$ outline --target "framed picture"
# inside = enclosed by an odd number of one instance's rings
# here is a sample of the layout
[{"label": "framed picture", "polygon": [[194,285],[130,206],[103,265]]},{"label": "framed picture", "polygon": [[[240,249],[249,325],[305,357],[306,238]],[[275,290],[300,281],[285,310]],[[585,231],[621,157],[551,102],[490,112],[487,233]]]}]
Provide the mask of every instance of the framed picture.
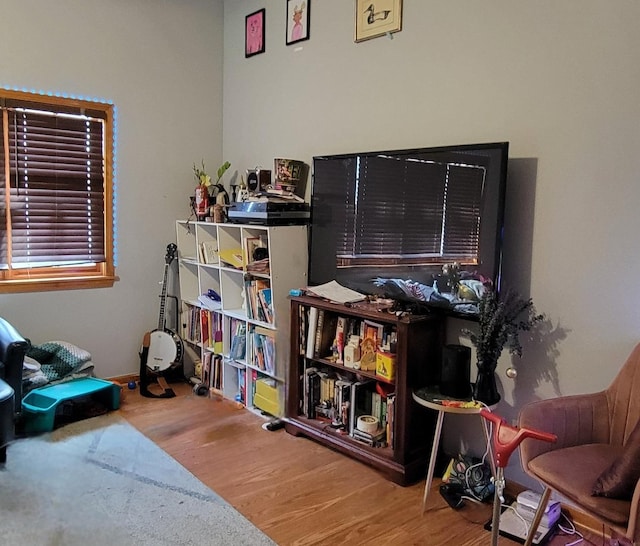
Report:
[{"label": "framed picture", "polygon": [[245,57],[250,57],[265,51],[265,8],[264,8],[246,16],[245,21]]},{"label": "framed picture", "polygon": [[260,237],[245,237],[243,241],[244,245],[243,252],[244,250],[244,262],[245,266],[254,262],[256,259],[254,255],[255,249],[258,248],[263,247]]},{"label": "framed picture", "polygon": [[356,7],[355,26],[355,42],[358,42],[396,32],[401,31],[402,21],[402,0],[355,0]]},{"label": "framed picture", "polygon": [[287,0],[287,13],[286,36],[286,45],[290,45],[301,41],[309,39],[310,9],[310,0]]}]

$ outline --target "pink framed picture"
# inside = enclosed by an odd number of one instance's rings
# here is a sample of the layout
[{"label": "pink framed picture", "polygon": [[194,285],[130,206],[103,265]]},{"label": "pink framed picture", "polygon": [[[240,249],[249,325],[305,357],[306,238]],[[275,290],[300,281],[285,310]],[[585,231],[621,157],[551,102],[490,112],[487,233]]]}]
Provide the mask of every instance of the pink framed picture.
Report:
[{"label": "pink framed picture", "polygon": [[290,45],[301,41],[309,39],[310,7],[311,0],[287,0],[287,13],[286,36],[286,45]]},{"label": "pink framed picture", "polygon": [[264,8],[246,16],[245,21],[245,56],[247,58],[265,51],[265,10]]}]

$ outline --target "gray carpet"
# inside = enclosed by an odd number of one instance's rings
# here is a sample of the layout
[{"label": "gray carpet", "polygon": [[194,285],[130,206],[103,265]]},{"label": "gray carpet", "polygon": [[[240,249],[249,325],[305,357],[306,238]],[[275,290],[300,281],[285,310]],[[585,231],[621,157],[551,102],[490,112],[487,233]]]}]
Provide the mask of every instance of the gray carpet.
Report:
[{"label": "gray carpet", "polygon": [[9,446],[6,466],[0,468],[0,545],[92,546],[111,545],[274,545],[272,541],[232,507],[157,446],[116,414],[111,413],[64,426],[50,433],[19,440]]}]

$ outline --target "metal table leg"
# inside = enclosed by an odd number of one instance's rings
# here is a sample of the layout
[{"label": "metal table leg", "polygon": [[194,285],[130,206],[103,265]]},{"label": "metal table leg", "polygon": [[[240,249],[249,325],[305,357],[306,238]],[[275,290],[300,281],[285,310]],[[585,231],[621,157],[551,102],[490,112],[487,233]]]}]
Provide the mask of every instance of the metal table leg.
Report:
[{"label": "metal table leg", "polygon": [[423,498],[422,513],[424,514],[426,507],[426,500],[431,487],[440,440],[441,433],[444,417],[444,411],[438,411],[438,414],[431,452],[425,486]]}]

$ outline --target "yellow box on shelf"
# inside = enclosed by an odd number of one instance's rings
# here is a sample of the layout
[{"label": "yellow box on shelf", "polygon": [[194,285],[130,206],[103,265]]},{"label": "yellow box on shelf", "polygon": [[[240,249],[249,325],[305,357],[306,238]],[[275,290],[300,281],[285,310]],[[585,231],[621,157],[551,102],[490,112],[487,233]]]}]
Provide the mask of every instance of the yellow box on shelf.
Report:
[{"label": "yellow box on shelf", "polygon": [[256,407],[270,414],[275,416],[279,415],[280,411],[279,395],[277,386],[275,380],[268,378],[261,378],[256,381],[255,386],[256,388],[253,400]]},{"label": "yellow box on shelf", "polygon": [[377,375],[389,381],[393,381],[395,377],[395,369],[396,355],[379,349],[376,354],[376,375]]}]

